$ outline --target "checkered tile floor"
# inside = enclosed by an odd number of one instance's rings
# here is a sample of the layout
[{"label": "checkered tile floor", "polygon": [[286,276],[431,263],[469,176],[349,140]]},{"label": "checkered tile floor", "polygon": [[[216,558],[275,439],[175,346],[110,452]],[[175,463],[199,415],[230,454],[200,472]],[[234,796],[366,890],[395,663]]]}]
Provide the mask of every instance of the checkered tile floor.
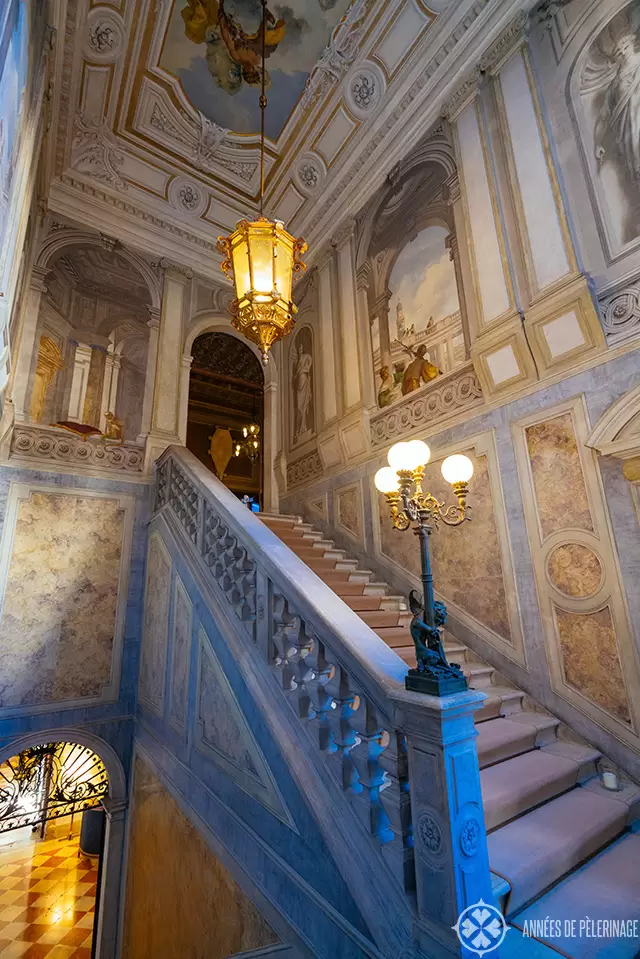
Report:
[{"label": "checkered tile floor", "polygon": [[97,865],[79,854],[78,837],[19,844],[9,849],[0,849],[0,959],[91,959],[91,945],[97,886]]}]

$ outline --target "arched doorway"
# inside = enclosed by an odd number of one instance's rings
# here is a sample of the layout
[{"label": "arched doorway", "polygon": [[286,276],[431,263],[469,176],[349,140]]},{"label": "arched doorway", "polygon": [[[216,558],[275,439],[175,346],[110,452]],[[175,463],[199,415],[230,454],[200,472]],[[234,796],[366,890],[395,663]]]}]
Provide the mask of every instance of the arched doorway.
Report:
[{"label": "arched doorway", "polygon": [[260,362],[252,350],[240,339],[221,330],[201,333],[193,342],[188,401],[186,445],[234,494],[257,507],[263,506],[264,373]]},{"label": "arched doorway", "polygon": [[84,731],[62,729],[23,737],[0,749],[0,877],[3,885],[0,900],[0,954],[22,956],[58,955],[78,959],[115,959],[116,949],[120,878],[123,854],[125,812],[127,803],[125,775],[119,758],[107,743]]}]

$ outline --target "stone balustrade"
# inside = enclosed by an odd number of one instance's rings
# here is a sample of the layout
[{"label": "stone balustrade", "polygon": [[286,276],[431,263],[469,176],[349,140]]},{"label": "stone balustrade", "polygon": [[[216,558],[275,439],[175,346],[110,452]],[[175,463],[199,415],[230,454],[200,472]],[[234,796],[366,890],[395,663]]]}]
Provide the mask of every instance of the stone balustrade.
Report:
[{"label": "stone balustrade", "polygon": [[32,468],[36,462],[42,465],[69,469],[75,472],[114,472],[141,476],[144,466],[144,448],[140,444],[127,442],[121,444],[105,443],[100,436],[84,437],[58,427],[35,424],[20,424],[13,427],[9,451],[10,462],[17,465],[21,461]]},{"label": "stone balustrade", "polygon": [[415,955],[463,956],[453,925],[464,908],[481,900],[492,902],[473,715],[486,696],[474,690],[441,698],[407,692],[403,685],[408,666],[277,537],[184,448],[170,447],[156,463],[155,511],[181,532],[183,546],[208,580],[214,601],[228,605],[240,633],[263,659],[300,724],[300,734],[310,738],[351,809],[336,811],[336,816],[353,815],[381,861],[379,872],[370,881],[390,884],[403,899],[411,936],[420,944]]}]

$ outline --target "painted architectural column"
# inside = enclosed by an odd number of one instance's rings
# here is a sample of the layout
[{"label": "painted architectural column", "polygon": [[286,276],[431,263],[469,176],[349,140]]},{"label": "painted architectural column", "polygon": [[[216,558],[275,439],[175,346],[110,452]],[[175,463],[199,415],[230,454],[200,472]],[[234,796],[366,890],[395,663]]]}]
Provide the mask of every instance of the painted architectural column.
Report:
[{"label": "painted architectural column", "polygon": [[82,423],[83,420],[92,354],[92,347],[88,345],[77,343],[75,349],[68,414],[68,418],[71,422]]},{"label": "painted architectural column", "polygon": [[359,334],[361,363],[363,399],[365,407],[377,407],[376,392],[376,385],[374,379],[372,346],[371,337],[371,326],[368,293],[371,280],[371,269],[370,264],[366,263],[356,272],[356,284],[358,308],[357,322]]},{"label": "painted architectural column", "polygon": [[321,428],[337,417],[337,388],[333,313],[332,270],[333,251],[330,247],[320,257],[317,268],[318,272],[318,300],[320,339],[321,377]]},{"label": "painted architectural column", "polygon": [[433,697],[403,691],[392,695],[407,742],[412,820],[414,834],[417,907],[417,937],[424,954],[437,959],[468,956],[453,927],[464,910],[480,901],[493,905],[491,874],[489,865],[473,713],[481,707],[487,696],[481,691],[470,690],[456,695]]},{"label": "painted architectural column", "polygon": [[452,211],[455,229],[446,239],[445,243],[450,252],[450,256],[454,265],[462,322],[465,346],[465,358],[470,358],[471,344],[477,335],[478,325],[473,293],[473,280],[466,231],[465,217],[462,199],[459,177],[457,173],[449,177],[444,186],[444,197]]},{"label": "painted architectural column", "polygon": [[380,368],[375,371],[377,376],[379,373],[379,369],[385,366],[391,367],[391,340],[389,324],[389,306],[392,295],[391,291],[387,290],[375,302],[371,315],[372,319],[377,317],[380,343]]},{"label": "painted architectural column", "polygon": [[182,358],[184,319],[189,300],[190,270],[186,273],[175,267],[167,267],[164,271],[163,295],[158,340],[151,423],[145,460],[147,469],[169,444],[181,444],[180,428],[182,373]]},{"label": "painted architectural column", "polygon": [[127,800],[112,800],[107,796],[103,801],[106,817],[106,824],[102,868],[102,875],[112,877],[113,881],[100,883],[97,927],[95,931],[96,949],[96,959],[115,959],[118,951],[118,934],[121,892],[125,885],[117,880],[122,878],[126,824]]},{"label": "painted architectural column", "polygon": [[476,372],[487,394],[509,392],[537,379],[536,369],[522,326],[522,319],[518,308],[500,203],[478,73],[465,82],[449,104],[446,111],[453,128],[458,168],[464,223],[462,235],[466,238],[471,277],[470,297],[466,297],[467,306],[472,298],[476,324],[475,337],[471,345],[471,354]]},{"label": "painted architectural column", "polygon": [[510,44],[496,46],[496,55],[488,58],[486,65],[495,89],[499,127],[503,144],[526,280],[525,323],[533,353],[541,373],[554,372],[574,364],[577,357],[584,358],[605,350],[605,337],[585,276],[580,271],[559,185],[558,176],[526,44],[524,16],[520,15],[524,24],[517,30],[518,20],[513,25]]},{"label": "painted architectural column", "polygon": [[150,318],[147,324],[149,331],[149,336],[146,371],[140,434],[137,440],[144,440],[151,427],[151,417],[153,405],[160,322],[161,311],[153,307],[148,307]]},{"label": "painted architectural column", "polygon": [[466,304],[464,289],[464,278],[460,260],[460,252],[456,233],[450,233],[445,240],[445,245],[449,250],[450,260],[453,262],[459,301],[465,350],[465,359],[469,359],[471,347],[471,333]]},{"label": "painted architectural column", "polygon": [[190,380],[190,373],[193,357],[191,354],[183,354],[181,360],[180,383],[180,398],[179,431],[180,441],[186,446],[189,392]]},{"label": "painted architectural column", "polygon": [[47,290],[45,280],[50,271],[35,265],[32,270],[26,308],[21,331],[13,377],[11,396],[14,408],[14,417],[17,422],[28,420],[28,409],[30,401],[30,386],[37,362],[38,343],[39,315],[42,296]]},{"label": "painted architectural column", "polygon": [[349,220],[332,240],[337,252],[338,293],[340,325],[340,340],[344,411],[349,412],[360,404],[362,399],[361,386],[361,374],[362,362],[358,331],[356,307],[356,289],[353,244],[355,223]]},{"label": "painted architectural column", "polygon": [[116,401],[118,386],[118,381],[121,364],[121,356],[109,351],[106,356],[105,365],[103,387],[101,401],[100,428],[104,433],[106,425],[106,413],[110,412],[117,416]]}]

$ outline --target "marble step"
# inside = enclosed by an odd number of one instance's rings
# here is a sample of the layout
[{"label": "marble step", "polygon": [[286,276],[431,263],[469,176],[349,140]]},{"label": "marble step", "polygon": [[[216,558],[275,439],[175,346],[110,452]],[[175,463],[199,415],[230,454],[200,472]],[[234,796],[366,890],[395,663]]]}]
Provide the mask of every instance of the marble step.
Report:
[{"label": "marble step", "polygon": [[462,668],[463,672],[467,678],[470,688],[482,690],[484,693],[493,687],[492,681],[494,673],[494,668],[483,664],[473,663],[462,663]]},{"label": "marble step", "polygon": [[330,541],[319,541],[309,545],[295,545],[289,546],[297,556],[305,561],[312,560],[317,558],[350,559],[344,550],[334,548]]},{"label": "marble step", "polygon": [[[624,833],[620,838],[559,883],[529,907],[510,920],[515,929],[523,929],[526,921],[529,928],[531,923],[544,921],[546,917],[558,917],[576,921],[575,929],[579,931],[579,922],[587,917],[595,922],[599,920],[622,921],[638,917],[638,904],[640,900],[640,834]],[[633,936],[606,940],[594,937],[563,935],[571,932],[571,926],[562,924],[562,938],[541,939],[571,959],[638,959],[638,940]]]},{"label": "marble step", "polygon": [[317,558],[309,559],[305,558],[304,562],[312,569],[322,577],[325,571],[339,571],[356,572],[358,568],[358,564],[356,560],[346,559],[337,559],[318,556]]},{"label": "marble step", "polygon": [[600,785],[598,779],[593,788],[577,787],[497,829],[488,836],[489,857],[492,870],[509,882],[511,890],[507,906],[509,914],[519,910],[618,836],[628,821],[632,800],[618,798],[621,794],[608,793]]},{"label": "marble step", "polygon": [[378,632],[381,627],[387,628],[394,627],[407,628],[412,618],[412,614],[408,611],[396,609],[378,609],[376,610],[364,610],[359,612],[360,618],[373,629]]},{"label": "marble step", "polygon": [[400,611],[406,611],[406,603],[403,597],[395,595],[388,595],[345,596],[344,601],[350,608],[359,613],[367,611],[385,610]]},{"label": "marble step", "polygon": [[524,712],[520,712],[512,718],[496,718],[479,724],[476,742],[479,762],[481,769],[533,749],[537,746],[547,745],[555,739],[559,721],[543,714]]},{"label": "marble step", "polygon": [[490,831],[576,786],[584,777],[595,773],[595,764],[600,754],[591,748],[577,746],[561,755],[547,748],[535,749],[485,768],[480,773],[486,829]]},{"label": "marble step", "polygon": [[481,690],[488,696],[483,705],[474,715],[476,724],[480,724],[486,721],[502,716],[508,716],[521,710],[523,700],[525,695],[523,691],[511,687],[492,684],[489,688]]},{"label": "marble step", "polygon": [[[328,580],[328,576],[322,576],[327,583],[340,598],[350,597],[356,595],[385,597],[387,588],[386,584],[377,582],[340,579],[334,583]],[[342,574],[328,574],[342,577]]]}]

